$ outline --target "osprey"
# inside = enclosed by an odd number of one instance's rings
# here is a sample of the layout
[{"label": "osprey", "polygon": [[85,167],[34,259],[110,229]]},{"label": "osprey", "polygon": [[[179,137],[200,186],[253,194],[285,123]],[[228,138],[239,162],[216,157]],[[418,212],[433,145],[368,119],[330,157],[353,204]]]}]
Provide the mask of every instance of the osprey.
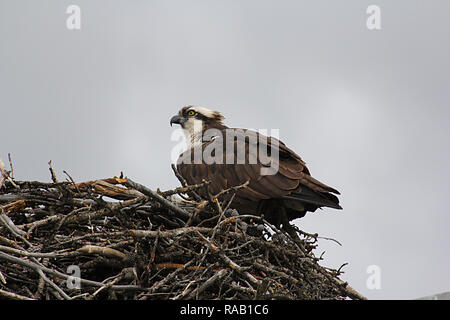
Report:
[{"label": "osprey", "polygon": [[185,106],[174,116],[170,120],[170,125],[179,124],[184,131],[188,147],[186,151],[181,154],[177,162],[177,170],[188,184],[198,184],[204,181],[209,181],[209,191],[214,194],[233,187],[242,186],[236,189],[231,207],[237,209],[241,213],[263,215],[269,222],[279,225],[294,219],[303,217],[307,212],[314,212],[317,208],[326,207],[341,209],[338,198],[334,194],[340,194],[336,189],[332,188],[312,177],[303,160],[282,142],[274,138],[252,130],[229,128],[222,123],[224,117],[218,112],[201,107],[191,106]]}]

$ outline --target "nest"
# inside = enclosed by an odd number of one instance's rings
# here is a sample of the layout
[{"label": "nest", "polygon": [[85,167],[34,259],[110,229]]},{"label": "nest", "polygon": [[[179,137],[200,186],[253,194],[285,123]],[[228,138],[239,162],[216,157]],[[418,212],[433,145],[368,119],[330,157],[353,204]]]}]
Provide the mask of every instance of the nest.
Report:
[{"label": "nest", "polygon": [[[316,257],[313,252],[317,245],[318,236],[295,229],[295,234],[287,232],[257,216],[239,214],[239,210],[229,209],[232,199],[222,202],[220,195],[209,195],[208,199],[202,199],[196,191],[208,187],[208,182],[189,187],[172,166],[183,186],[169,191],[154,191],[123,176],[80,183],[75,183],[69,175],[66,181],[59,182],[50,164],[52,182],[16,181],[3,165],[0,187],[0,299],[132,299],[136,300],[161,299],[364,299],[361,295],[339,278],[341,271],[324,267],[319,264],[321,257]],[[239,187],[222,191],[221,195],[235,192]]]}]

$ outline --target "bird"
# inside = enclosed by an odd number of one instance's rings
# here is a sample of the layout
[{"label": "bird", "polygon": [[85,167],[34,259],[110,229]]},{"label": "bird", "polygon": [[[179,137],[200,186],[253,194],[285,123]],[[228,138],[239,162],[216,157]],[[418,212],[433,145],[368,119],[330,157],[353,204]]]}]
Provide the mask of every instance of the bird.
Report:
[{"label": "bird", "polygon": [[[234,190],[230,207],[237,209],[240,214],[251,214],[261,216],[269,222],[278,226],[287,224],[295,219],[304,217],[307,212],[314,212],[319,208],[327,207],[342,210],[337,196],[340,192],[312,177],[310,171],[301,157],[277,138],[267,136],[258,131],[240,128],[229,128],[223,123],[224,117],[220,112],[197,106],[188,105],[181,108],[178,113],[170,119],[170,125],[176,124],[180,125],[186,138],[187,149],[182,152],[178,158],[176,168],[179,174],[190,186],[207,181],[210,194],[228,193],[224,190]],[[266,159],[257,153],[265,153]],[[206,196],[204,190],[202,196]]]}]

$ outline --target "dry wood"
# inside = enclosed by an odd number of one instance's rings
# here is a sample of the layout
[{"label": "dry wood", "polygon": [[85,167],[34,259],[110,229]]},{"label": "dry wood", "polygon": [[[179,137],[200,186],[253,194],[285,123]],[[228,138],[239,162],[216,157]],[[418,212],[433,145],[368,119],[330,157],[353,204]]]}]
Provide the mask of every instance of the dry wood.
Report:
[{"label": "dry wood", "polygon": [[[228,209],[234,194],[241,186],[224,190],[217,195],[209,194],[208,181],[189,187],[173,166],[182,186],[172,190],[154,191],[123,176],[77,183],[66,173],[69,178],[62,182],[49,162],[51,182],[13,180],[13,168],[10,160],[10,171],[0,162],[0,299],[9,299],[217,299],[363,299],[365,298],[338,277],[342,271],[322,267],[318,263],[321,258],[313,254],[320,236],[295,229],[296,238],[256,215],[240,215],[238,211]],[[232,193],[227,201],[221,201],[221,195]],[[80,275],[71,273],[74,266]],[[208,194],[205,200],[198,194]],[[71,286],[78,281],[79,287]]]},{"label": "dry wood", "polygon": [[86,245],[76,250],[78,251],[77,252],[88,254],[97,254],[102,255],[106,257],[113,257],[121,259],[123,259],[127,256],[125,254],[117,250],[111,248],[93,245]]}]

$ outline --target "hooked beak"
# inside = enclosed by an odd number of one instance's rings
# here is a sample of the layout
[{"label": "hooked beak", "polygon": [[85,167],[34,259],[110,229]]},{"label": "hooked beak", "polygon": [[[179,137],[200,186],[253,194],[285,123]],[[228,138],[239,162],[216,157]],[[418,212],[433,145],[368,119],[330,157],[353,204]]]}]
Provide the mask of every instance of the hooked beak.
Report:
[{"label": "hooked beak", "polygon": [[170,120],[170,124],[172,127],[172,124],[180,124],[182,127],[184,123],[185,123],[187,119],[185,117],[178,115],[173,116]]}]

